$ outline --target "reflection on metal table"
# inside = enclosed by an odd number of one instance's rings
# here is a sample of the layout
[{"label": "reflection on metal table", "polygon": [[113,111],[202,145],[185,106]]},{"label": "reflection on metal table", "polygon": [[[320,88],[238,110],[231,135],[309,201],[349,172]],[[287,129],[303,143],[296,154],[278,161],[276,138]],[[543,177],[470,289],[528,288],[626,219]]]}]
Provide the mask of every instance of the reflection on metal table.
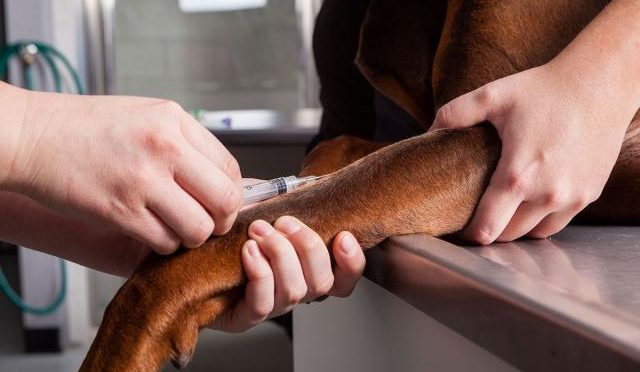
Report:
[{"label": "reflection on metal table", "polygon": [[[379,344],[369,335],[360,340],[343,324],[344,342],[366,344],[369,355],[383,355],[394,360],[393,369],[406,371],[434,369],[439,370],[562,370],[640,370],[640,240],[640,227],[571,226],[550,239],[521,241],[480,247],[465,247],[436,238],[420,235],[394,237],[369,253],[366,278],[354,296],[366,305],[351,304],[358,319],[368,313],[378,313],[359,333],[379,332],[386,340]],[[296,336],[310,330],[313,319],[323,317],[322,311],[331,313],[331,306],[342,308],[334,315],[349,314],[346,303],[330,302],[327,309],[302,311],[294,314],[294,330]],[[308,345],[302,344],[296,352],[296,367],[306,367]],[[331,334],[327,319],[321,319],[326,333]],[[390,354],[390,350],[401,350],[402,358]],[[350,348],[353,357],[364,350]],[[367,366],[369,371],[383,370],[375,366]],[[302,335],[302,340],[294,340],[296,346],[306,341]],[[335,352],[334,361],[341,358],[341,352]],[[365,370],[356,364],[350,370]],[[448,356],[452,348],[459,352]],[[381,357],[378,366],[386,362]]]}]

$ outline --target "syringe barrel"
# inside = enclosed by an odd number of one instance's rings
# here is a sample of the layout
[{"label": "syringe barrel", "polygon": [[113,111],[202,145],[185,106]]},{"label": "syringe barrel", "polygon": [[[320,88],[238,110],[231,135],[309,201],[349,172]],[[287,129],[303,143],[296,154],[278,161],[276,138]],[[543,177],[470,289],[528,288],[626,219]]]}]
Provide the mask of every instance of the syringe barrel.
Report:
[{"label": "syringe barrel", "polygon": [[293,191],[302,186],[317,179],[313,176],[299,178],[295,176],[288,176],[286,177],[280,177],[253,185],[248,185],[244,187],[244,200],[243,204],[245,205],[268,199],[278,195]]},{"label": "syringe barrel", "polygon": [[253,185],[248,185],[244,187],[244,199],[243,204],[245,205],[268,199],[276,196],[280,194],[278,185],[276,179],[264,182]]}]

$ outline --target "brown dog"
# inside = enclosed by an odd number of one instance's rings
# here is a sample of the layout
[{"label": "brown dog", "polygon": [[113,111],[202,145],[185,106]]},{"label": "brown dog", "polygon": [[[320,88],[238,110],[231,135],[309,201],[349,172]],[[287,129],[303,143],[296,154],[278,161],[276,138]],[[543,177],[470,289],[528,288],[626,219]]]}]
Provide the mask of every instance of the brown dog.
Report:
[{"label": "brown dog", "polygon": [[[153,254],[144,260],[109,305],[97,336],[82,366],[82,370],[146,371],[157,370],[170,358],[178,366],[185,366],[192,357],[199,329],[211,323],[234,304],[243,292],[244,278],[240,253],[250,222],[258,218],[272,222],[281,215],[293,215],[317,231],[327,244],[341,230],[351,230],[364,248],[370,248],[389,236],[416,233],[439,235],[460,230],[470,218],[500,155],[500,142],[491,125],[485,124],[472,129],[457,131],[441,131],[412,138],[385,147],[352,137],[342,137],[320,144],[307,158],[303,173],[319,175],[336,172],[311,187],[267,201],[241,213],[232,230],[225,236],[211,239],[198,249],[180,251],[168,257]],[[373,87],[398,104],[426,127],[431,123],[436,108],[453,98],[501,77],[545,63],[558,53],[604,6],[606,1],[543,0],[527,2],[517,0],[494,2],[480,0],[470,1],[428,2],[421,0],[325,0],[318,27],[327,27],[326,18],[355,30],[355,36],[336,32],[334,43],[353,44],[353,48],[337,46],[335,60],[346,59],[359,48],[357,64]],[[625,140],[620,157],[600,199],[579,215],[582,220],[636,223],[640,220],[640,211],[632,203],[640,193],[640,121],[636,115]],[[331,94],[344,83],[341,73],[352,74],[351,66],[332,71],[320,57],[318,66],[323,85],[325,106]],[[326,125],[335,129],[344,124],[343,133],[366,134],[371,123],[341,123],[339,119]],[[355,79],[354,83],[366,98],[348,97],[344,100],[357,105],[366,102],[367,88]],[[330,41],[319,38],[316,45]]]}]

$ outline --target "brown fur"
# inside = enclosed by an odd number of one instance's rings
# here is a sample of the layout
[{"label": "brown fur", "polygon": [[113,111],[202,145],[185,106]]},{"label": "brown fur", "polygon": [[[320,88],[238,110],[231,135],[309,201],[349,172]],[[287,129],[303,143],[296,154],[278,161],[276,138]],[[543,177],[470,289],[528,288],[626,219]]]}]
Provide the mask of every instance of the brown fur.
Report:
[{"label": "brown fur", "polygon": [[[187,364],[194,350],[198,331],[229,309],[242,294],[245,281],[240,256],[241,245],[246,240],[249,222],[259,218],[272,222],[281,215],[294,215],[317,231],[327,244],[341,230],[351,230],[366,250],[391,235],[422,233],[436,236],[461,230],[470,217],[500,154],[500,143],[494,130],[487,124],[461,131],[443,131],[419,136],[387,146],[344,137],[322,144],[310,154],[303,170],[304,174],[332,174],[315,185],[268,201],[242,212],[232,230],[225,236],[211,239],[198,249],[182,250],[171,256],[150,255],[120,290],[107,309],[102,325],[82,367],[83,371],[106,370],[146,371],[157,370],[170,358],[179,366]],[[399,104],[426,126],[431,122],[435,109],[450,99],[495,79],[548,61],[572,39],[604,6],[605,1],[467,1],[449,1],[445,19],[444,4],[419,0],[380,0],[373,2],[363,27],[358,64],[373,86]],[[630,128],[619,160],[600,200],[580,215],[589,221],[639,222],[640,213],[633,203],[640,194],[640,141],[637,116]],[[391,27],[383,25],[388,16],[394,21]]]}]

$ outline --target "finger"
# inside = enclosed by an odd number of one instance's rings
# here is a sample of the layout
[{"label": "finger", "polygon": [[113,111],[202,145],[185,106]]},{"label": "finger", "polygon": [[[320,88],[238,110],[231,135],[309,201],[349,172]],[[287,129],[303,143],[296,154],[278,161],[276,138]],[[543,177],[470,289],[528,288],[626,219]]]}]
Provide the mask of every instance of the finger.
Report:
[{"label": "finger", "polygon": [[157,253],[163,255],[171,254],[179,247],[181,239],[150,209],[144,208],[139,215],[131,219],[121,226],[125,234],[147,245]]},{"label": "finger", "polygon": [[275,228],[285,235],[294,248],[302,267],[303,273],[307,287],[307,295],[300,301],[307,302],[325,294],[332,288],[334,281],[330,256],[328,251],[323,241],[317,233],[292,216],[282,216],[274,224]]},{"label": "finger", "polygon": [[497,168],[492,177],[488,187],[481,198],[470,222],[465,228],[463,232],[463,238],[472,242],[480,244],[489,244],[494,241],[502,233],[516,211],[523,199],[522,192],[515,190],[521,187],[504,186],[505,182],[501,179],[504,172],[503,162],[500,161]]},{"label": "finger", "polygon": [[334,271],[334,286],[328,293],[333,296],[342,297],[349,296],[353,291],[365,268],[365,259],[363,251],[355,238],[350,232],[341,232],[336,237],[333,243],[332,250],[336,264]]},{"label": "finger", "polygon": [[159,217],[181,238],[182,242],[186,247],[193,248],[201,245],[211,236],[214,226],[214,221],[205,209],[194,199],[182,189],[174,183],[164,183],[156,190],[151,192],[149,200],[148,206]]},{"label": "finger", "polygon": [[248,280],[245,290],[244,298],[235,306],[230,315],[223,324],[218,323],[213,325],[215,328],[229,332],[242,332],[252,327],[266,319],[273,310],[274,304],[274,280],[273,273],[266,258],[262,254],[256,242],[252,240],[248,240],[244,245],[242,251],[242,258],[243,264]]},{"label": "finger", "polygon": [[550,212],[548,209],[534,202],[522,202],[517,209],[515,213],[505,228],[496,240],[500,242],[507,242],[515,240],[527,234],[539,224]]},{"label": "finger", "polygon": [[500,84],[491,83],[456,98],[441,107],[437,112],[434,122],[429,131],[446,128],[462,128],[471,126],[490,119],[492,113],[498,109],[500,105],[500,95],[499,88]]},{"label": "finger", "polygon": [[197,151],[187,149],[180,163],[175,171],[176,182],[186,191],[203,205],[213,217],[214,224],[213,235],[219,235],[224,234],[230,229],[236,217],[242,201],[242,193],[240,187],[232,181],[219,169]]},{"label": "finger", "polygon": [[570,223],[571,221],[580,210],[581,209],[570,209],[552,213],[546,217],[533,229],[529,232],[528,236],[535,238],[545,238],[555,234],[560,231]]},{"label": "finger", "polygon": [[249,235],[251,239],[255,240],[262,251],[269,261],[274,274],[275,286],[275,302],[273,316],[279,315],[290,311],[292,307],[305,297],[307,289],[302,270],[296,253],[292,245],[284,236],[279,233],[269,224],[262,220],[256,220],[249,227]]},{"label": "finger", "polygon": [[214,164],[234,182],[239,186],[241,182],[241,176],[240,169],[236,160],[232,155],[214,135],[191,116],[187,114],[181,125],[182,133],[190,144],[197,149],[200,153]]}]

